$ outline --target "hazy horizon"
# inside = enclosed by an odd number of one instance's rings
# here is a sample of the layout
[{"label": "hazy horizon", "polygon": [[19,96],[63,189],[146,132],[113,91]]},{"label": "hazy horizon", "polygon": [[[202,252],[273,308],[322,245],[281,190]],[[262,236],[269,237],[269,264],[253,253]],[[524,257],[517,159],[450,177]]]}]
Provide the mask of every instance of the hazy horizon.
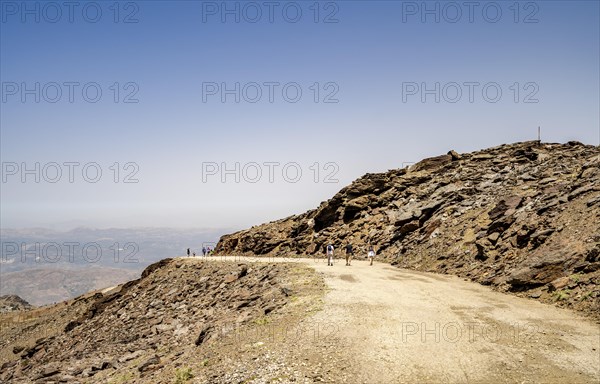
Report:
[{"label": "hazy horizon", "polygon": [[[94,220],[85,220],[81,219],[55,222],[54,221],[16,220],[10,226],[4,224],[4,220],[2,217],[0,228],[2,230],[25,230],[38,229],[53,230],[59,232],[68,232],[79,228],[105,230],[112,229],[118,230],[141,229],[156,229],[191,230],[221,230],[225,232],[237,231],[252,226],[294,215],[301,214],[309,210],[316,209],[321,202],[330,198],[341,188],[367,173],[385,172],[390,169],[400,168],[413,162],[402,162],[402,166],[388,168],[375,171],[367,171],[355,177],[331,192],[320,199],[306,200],[303,205],[298,207],[296,211],[282,209],[280,214],[275,213],[271,216],[267,217],[259,217],[254,221],[251,219],[236,222],[235,218],[229,222],[224,222],[220,225],[212,226],[201,226],[195,225],[191,222],[179,225],[173,222],[169,225],[165,225],[161,222],[157,222],[145,225],[136,223],[129,225],[120,225]],[[473,152],[484,148],[476,148],[459,152]],[[430,157],[446,153],[447,151],[434,154],[430,154],[425,157]],[[512,143],[500,143],[491,147]],[[588,145],[600,145],[591,143],[582,143]],[[447,150],[456,150],[457,147],[452,147]],[[416,159],[415,162],[423,159]],[[580,141],[573,138],[572,140]]]}]

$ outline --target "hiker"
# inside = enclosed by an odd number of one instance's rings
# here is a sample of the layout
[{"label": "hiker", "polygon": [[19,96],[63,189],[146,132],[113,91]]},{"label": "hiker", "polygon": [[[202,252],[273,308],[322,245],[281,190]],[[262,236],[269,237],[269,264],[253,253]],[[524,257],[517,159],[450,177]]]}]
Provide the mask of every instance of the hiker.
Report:
[{"label": "hiker", "polygon": [[326,249],[328,264],[328,266],[333,266],[334,248],[332,244],[328,244]]},{"label": "hiker", "polygon": [[194,251],[193,253],[193,257],[196,257],[196,253]]},{"label": "hiker", "polygon": [[205,256],[206,256],[207,250],[206,252],[206,247],[203,247],[202,250],[202,255]]},{"label": "hiker", "polygon": [[370,261],[370,266],[374,265],[373,264],[373,261],[375,256],[375,252],[373,248],[373,246],[369,246],[368,253],[368,257]]},{"label": "hiker", "polygon": [[345,248],[346,254],[345,258],[346,260],[346,266],[350,266],[352,264],[350,264],[353,254],[353,249],[351,243],[347,244]]},{"label": "hiker", "polygon": [[190,248],[187,248],[187,256],[190,257]]}]

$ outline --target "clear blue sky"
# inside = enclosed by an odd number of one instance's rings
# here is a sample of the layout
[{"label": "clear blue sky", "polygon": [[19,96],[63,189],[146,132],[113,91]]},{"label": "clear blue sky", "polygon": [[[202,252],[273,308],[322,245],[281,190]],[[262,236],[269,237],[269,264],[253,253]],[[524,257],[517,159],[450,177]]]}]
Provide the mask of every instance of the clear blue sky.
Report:
[{"label": "clear blue sky", "polygon": [[[402,1],[264,2],[138,1],[116,3],[112,1],[84,2],[71,10],[60,2],[2,1],[0,10],[1,144],[3,171],[0,226],[7,227],[88,225],[102,227],[155,226],[204,227],[243,227],[301,212],[314,207],[363,173],[384,171],[453,149],[464,152],[512,142],[536,139],[538,126],[542,127],[542,140],[553,142],[576,140],[595,145],[600,144],[599,97],[599,1],[478,2],[471,8],[460,2],[409,2]],[[219,174],[203,176],[203,163],[260,164],[263,176],[256,184],[250,182],[252,166],[238,184],[230,174],[223,184]],[[82,179],[80,167],[95,161],[103,172],[97,184]],[[281,176],[283,165],[295,161],[303,174],[295,184]],[[31,174],[22,182],[22,163],[32,169],[40,162],[40,183]],[[54,176],[50,163],[60,163],[63,175],[55,184],[47,181]],[[80,162],[70,184],[64,162]],[[270,183],[264,162],[280,162]],[[122,183],[125,176],[134,170],[137,183]],[[222,88],[234,89],[239,82],[239,95],[224,93]],[[275,83],[272,104],[268,94],[270,81]],[[114,163],[119,163],[118,183],[114,183]],[[323,182],[331,171],[338,182]],[[299,88],[303,93],[297,102],[291,102]],[[315,182],[314,162],[321,168]],[[87,83],[87,101],[81,93]],[[73,103],[69,102],[69,89],[73,89]],[[103,94],[93,103],[98,88]],[[423,93],[423,86],[435,92]]]}]

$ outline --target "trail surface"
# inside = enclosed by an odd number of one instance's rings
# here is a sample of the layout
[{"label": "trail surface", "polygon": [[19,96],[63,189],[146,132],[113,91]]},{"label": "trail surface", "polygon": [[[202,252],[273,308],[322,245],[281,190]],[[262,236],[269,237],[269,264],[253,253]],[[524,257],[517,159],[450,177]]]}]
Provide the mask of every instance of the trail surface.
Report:
[{"label": "trail surface", "polygon": [[[340,350],[352,363],[352,370],[358,372],[354,382],[386,383],[600,383],[600,326],[574,312],[539,303],[535,301],[495,292],[488,288],[456,277],[405,270],[378,263],[373,266],[362,260],[354,260],[351,266],[345,266],[344,261],[338,259],[333,267],[328,267],[323,259],[294,259],[312,267],[323,276],[330,290],[325,296],[323,310],[313,315],[309,321],[325,324],[333,322]],[[255,258],[214,257],[218,260],[263,261]],[[326,358],[328,351],[313,351]],[[268,261],[290,261],[290,259],[268,259]]]}]

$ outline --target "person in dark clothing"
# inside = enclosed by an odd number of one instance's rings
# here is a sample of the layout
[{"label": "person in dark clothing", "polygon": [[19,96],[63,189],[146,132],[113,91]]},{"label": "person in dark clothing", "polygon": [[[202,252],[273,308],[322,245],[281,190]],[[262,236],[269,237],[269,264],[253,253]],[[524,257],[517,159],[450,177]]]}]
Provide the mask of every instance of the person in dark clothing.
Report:
[{"label": "person in dark clothing", "polygon": [[347,244],[345,248],[346,253],[345,257],[346,259],[346,266],[350,266],[351,265],[351,261],[353,254],[353,248],[351,244],[349,244],[351,243]]},{"label": "person in dark clothing", "polygon": [[187,256],[190,257],[190,248],[187,248]]},{"label": "person in dark clothing", "polygon": [[202,251],[202,255],[205,256],[206,256],[207,251],[205,246],[204,248],[203,246]]}]

